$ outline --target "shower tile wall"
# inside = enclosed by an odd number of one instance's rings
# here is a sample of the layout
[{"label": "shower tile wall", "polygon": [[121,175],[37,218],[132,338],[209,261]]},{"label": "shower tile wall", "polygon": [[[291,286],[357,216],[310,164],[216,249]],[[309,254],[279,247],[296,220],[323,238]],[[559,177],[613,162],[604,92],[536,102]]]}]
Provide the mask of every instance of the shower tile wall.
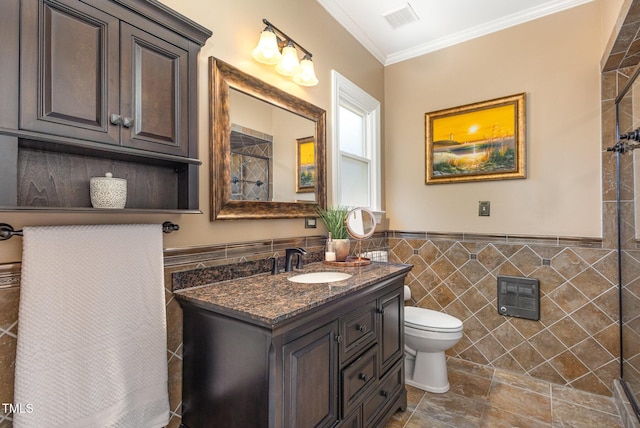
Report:
[{"label": "shower tile wall", "polygon": [[[623,376],[636,400],[640,403],[640,254],[636,237],[636,210],[634,172],[634,160],[640,153],[620,155],[620,198],[622,275],[621,279],[622,291],[623,351]],[[615,97],[627,84],[634,73],[635,67],[630,67],[603,74],[602,84],[603,122],[603,213],[605,221],[605,235],[615,240],[617,207],[616,194],[615,155],[604,150],[615,142]],[[630,96],[626,96],[619,104],[620,133],[627,132],[638,127],[638,83],[634,83],[636,87]]]}]

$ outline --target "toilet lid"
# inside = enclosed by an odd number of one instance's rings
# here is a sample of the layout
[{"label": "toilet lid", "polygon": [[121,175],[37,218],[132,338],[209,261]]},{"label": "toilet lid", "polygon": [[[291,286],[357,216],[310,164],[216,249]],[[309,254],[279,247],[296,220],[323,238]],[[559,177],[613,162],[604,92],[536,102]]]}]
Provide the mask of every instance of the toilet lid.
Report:
[{"label": "toilet lid", "polygon": [[405,325],[418,329],[434,331],[458,331],[462,329],[462,321],[450,315],[440,312],[423,308],[408,306],[405,309]]}]

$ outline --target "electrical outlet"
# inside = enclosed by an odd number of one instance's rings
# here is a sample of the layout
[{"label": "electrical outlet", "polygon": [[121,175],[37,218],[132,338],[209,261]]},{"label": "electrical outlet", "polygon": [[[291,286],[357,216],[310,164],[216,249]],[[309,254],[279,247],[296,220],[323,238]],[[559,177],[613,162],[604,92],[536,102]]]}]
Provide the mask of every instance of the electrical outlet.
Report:
[{"label": "electrical outlet", "polygon": [[488,201],[479,201],[479,216],[490,216],[490,202]]}]

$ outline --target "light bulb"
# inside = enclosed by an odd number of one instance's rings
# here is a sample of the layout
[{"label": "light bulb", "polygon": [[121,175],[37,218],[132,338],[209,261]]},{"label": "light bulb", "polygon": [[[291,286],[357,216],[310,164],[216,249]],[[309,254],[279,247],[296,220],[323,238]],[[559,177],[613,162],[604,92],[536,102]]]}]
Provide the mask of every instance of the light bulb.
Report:
[{"label": "light bulb", "polygon": [[258,44],[251,54],[256,61],[266,64],[274,65],[279,63],[281,58],[281,54],[279,50],[276,35],[270,27],[267,27],[261,34]]},{"label": "light bulb", "polygon": [[318,80],[315,74],[314,70],[314,66],[312,61],[310,55],[306,55],[300,63],[300,67],[299,72],[294,75],[292,80],[297,84],[303,86],[314,86],[318,84]]},{"label": "light bulb", "polygon": [[292,42],[289,41],[282,51],[282,57],[280,61],[276,67],[276,71],[281,74],[285,76],[291,76],[298,72],[300,65],[298,58],[298,54],[296,49]]}]

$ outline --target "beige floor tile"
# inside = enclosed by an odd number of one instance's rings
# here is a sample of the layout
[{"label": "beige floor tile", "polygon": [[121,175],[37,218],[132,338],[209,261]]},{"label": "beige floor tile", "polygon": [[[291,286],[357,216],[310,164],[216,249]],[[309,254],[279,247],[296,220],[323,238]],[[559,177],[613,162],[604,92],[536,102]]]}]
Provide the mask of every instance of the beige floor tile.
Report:
[{"label": "beige floor tile", "polygon": [[551,401],[550,397],[509,385],[497,382],[494,382],[489,395],[488,404],[492,407],[503,410],[545,423],[551,423]]},{"label": "beige floor tile", "polygon": [[451,387],[449,392],[442,394],[429,393],[413,387],[408,386],[408,403],[406,412],[397,412],[384,428],[574,428],[596,427],[619,428],[623,426],[612,398],[588,393],[569,387],[557,385],[519,374],[483,366],[455,358],[449,358],[447,362]]},{"label": "beige floor tile", "polygon": [[442,394],[427,393],[416,409],[414,416],[419,413],[451,425],[457,428],[474,428],[478,426],[485,404],[484,400],[481,401],[470,399],[464,396],[450,392]]},{"label": "beige floor tile", "polygon": [[486,400],[488,397],[492,382],[490,378],[481,377],[470,373],[457,370],[452,370],[448,370],[448,375],[450,386],[450,392],[455,393],[470,398],[478,400]]},{"label": "beige floor tile", "polygon": [[455,426],[438,420],[430,417],[424,414],[417,412],[419,413],[414,414],[404,428],[450,428]]},{"label": "beige floor tile", "polygon": [[528,390],[549,397],[551,393],[550,385],[549,383],[532,377],[497,369],[493,377],[493,381],[496,382]]},{"label": "beige floor tile", "polygon": [[522,428],[548,428],[552,426],[550,424],[541,422],[531,419],[489,406],[487,406],[481,418],[479,427],[484,428],[511,428],[515,427]]},{"label": "beige floor tile", "polygon": [[575,404],[569,403],[559,400],[553,402],[553,428],[574,428],[595,427],[618,428],[624,427],[619,416],[594,410]]},{"label": "beige floor tile", "polygon": [[411,410],[415,409],[425,394],[425,391],[419,389],[412,386],[406,385],[407,395],[407,410],[412,409]]},{"label": "beige floor tile", "polygon": [[477,376],[483,377],[488,379],[492,378],[495,370],[491,367],[485,366],[467,361],[459,358],[449,358],[447,361],[447,366],[449,370],[457,370],[473,374]]},{"label": "beige floor tile", "polygon": [[567,402],[584,406],[591,409],[616,415],[619,414],[615,403],[614,398],[593,394],[578,390],[574,388],[558,385],[552,385],[552,404],[557,400],[562,400]]}]

